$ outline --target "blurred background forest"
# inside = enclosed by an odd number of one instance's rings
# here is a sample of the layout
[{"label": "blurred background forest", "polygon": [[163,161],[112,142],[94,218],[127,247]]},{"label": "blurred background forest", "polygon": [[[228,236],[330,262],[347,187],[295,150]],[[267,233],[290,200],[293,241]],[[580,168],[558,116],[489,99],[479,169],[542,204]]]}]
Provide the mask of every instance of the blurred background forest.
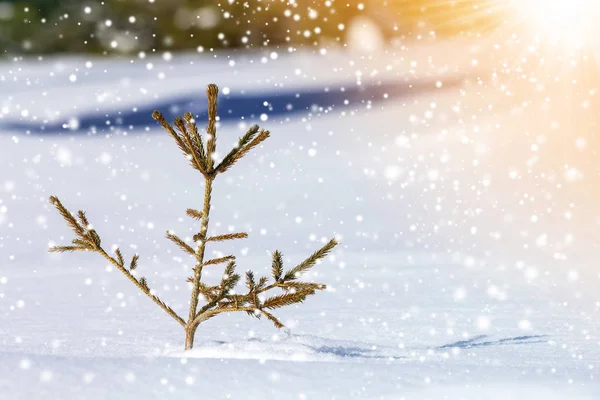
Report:
[{"label": "blurred background forest", "polygon": [[[479,10],[477,0],[281,0],[114,0],[96,1],[66,0],[0,0],[0,48],[4,54],[91,53],[110,54],[192,49],[199,51],[223,48],[301,47],[342,46],[346,44],[349,27],[354,23],[370,23],[382,40],[423,35],[446,35],[479,33],[491,21],[498,21],[497,16],[492,16],[490,10]],[[466,20],[453,17],[466,14],[472,16]]]}]

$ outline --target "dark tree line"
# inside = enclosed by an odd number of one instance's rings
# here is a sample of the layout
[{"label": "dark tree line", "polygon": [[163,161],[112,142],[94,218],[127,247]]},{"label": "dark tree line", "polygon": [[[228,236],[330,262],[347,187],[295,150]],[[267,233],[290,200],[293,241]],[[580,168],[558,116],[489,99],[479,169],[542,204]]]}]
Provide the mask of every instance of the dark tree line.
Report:
[{"label": "dark tree line", "polygon": [[344,44],[347,25],[357,16],[366,15],[375,22],[385,36],[399,36],[434,30],[442,33],[456,33],[477,25],[474,20],[489,16],[474,0],[445,1],[441,0],[367,0],[360,1],[336,0],[236,0],[232,2],[225,0],[123,0],[86,1],[76,0],[0,0],[0,48],[6,53],[45,53],[68,52],[103,53],[131,53],[167,50],[225,48],[258,48],[269,46],[313,47],[328,43]]}]

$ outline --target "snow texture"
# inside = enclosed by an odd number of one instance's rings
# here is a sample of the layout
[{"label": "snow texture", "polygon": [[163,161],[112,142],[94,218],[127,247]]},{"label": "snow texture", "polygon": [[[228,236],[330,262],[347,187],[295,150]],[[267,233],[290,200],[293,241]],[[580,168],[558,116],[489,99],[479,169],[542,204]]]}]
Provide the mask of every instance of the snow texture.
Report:
[{"label": "snow texture", "polygon": [[[233,67],[224,51],[218,57],[177,55],[169,63],[159,58],[134,62],[61,58],[0,63],[2,94],[0,110],[0,399],[132,398],[287,399],[600,399],[597,274],[594,240],[596,222],[595,179],[585,154],[556,142],[540,142],[526,132],[547,132],[552,121],[562,129],[578,129],[554,113],[562,104],[547,105],[542,96],[528,99],[537,116],[529,119],[518,106],[526,90],[505,98],[501,82],[477,83],[483,63],[468,68],[448,62],[475,57],[459,43],[409,48],[402,57],[385,54],[372,58],[332,52],[327,58],[304,54],[284,55],[261,65],[261,54],[235,54]],[[211,229],[215,232],[246,230],[251,236],[246,241],[212,246],[208,250],[237,255],[240,268],[268,272],[271,250],[280,249],[288,266],[336,233],[344,243],[310,274],[330,287],[301,305],[278,313],[289,330],[277,331],[268,323],[239,315],[219,316],[199,328],[194,351],[183,353],[183,330],[104,261],[90,254],[47,254],[49,243],[65,243],[70,233],[47,203],[48,195],[58,195],[70,209],[84,209],[106,244],[118,244],[127,256],[140,253],[140,269],[150,284],[178,313],[186,310],[189,293],[185,280],[193,265],[162,237],[167,228],[190,238],[196,229],[184,215],[185,208],[199,206],[202,194],[201,180],[147,114],[148,124],[111,128],[119,112],[128,114],[196,96],[200,103],[204,85],[214,81],[236,98],[275,99],[278,93],[311,93],[365,87],[363,94],[347,104],[336,94],[331,107],[300,109],[287,113],[250,112],[241,123],[225,117],[219,131],[221,151],[238,138],[245,125],[257,120],[273,137],[215,184]],[[110,122],[93,135],[78,131],[79,117],[86,115],[101,121],[108,113]],[[72,126],[63,133],[37,131],[43,120]],[[393,88],[425,83],[428,91],[394,93]],[[468,77],[462,85],[450,85],[458,70]],[[206,271],[208,280],[220,279],[220,269]],[[536,155],[531,149],[536,142],[550,157]]]}]

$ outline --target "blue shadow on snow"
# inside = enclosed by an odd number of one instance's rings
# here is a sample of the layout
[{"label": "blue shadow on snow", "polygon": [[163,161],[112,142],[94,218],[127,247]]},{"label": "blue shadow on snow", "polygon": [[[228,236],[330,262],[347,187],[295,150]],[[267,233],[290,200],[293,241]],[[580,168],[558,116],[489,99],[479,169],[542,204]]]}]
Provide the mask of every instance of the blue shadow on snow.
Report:
[{"label": "blue shadow on snow", "polygon": [[[312,88],[294,92],[268,92],[260,93],[219,95],[219,117],[221,122],[227,122],[259,119],[262,114],[272,117],[291,116],[295,114],[316,115],[330,112],[337,108],[347,107],[353,109],[357,107],[421,94],[438,90],[436,81],[401,82],[392,82],[381,84],[341,87],[334,89]],[[201,111],[196,116],[200,122],[206,118],[206,100],[202,94],[194,92],[154,103],[147,102],[133,108],[117,110],[107,113],[89,113],[74,117],[77,122],[77,128],[69,127],[66,120],[55,122],[39,122],[33,121],[0,123],[0,129],[22,131],[30,135],[63,133],[72,134],[107,133],[117,130],[132,130],[156,126],[150,115],[155,110],[160,110],[167,119],[171,120],[187,111]],[[458,86],[463,82],[463,78],[455,77],[444,81],[444,89]]]},{"label": "blue shadow on snow", "polygon": [[489,336],[485,335],[480,335],[469,339],[455,342],[437,347],[439,349],[460,348],[465,349],[479,347],[484,347],[497,345],[520,344],[526,344],[543,343],[547,341],[543,339],[548,335],[530,335],[506,338],[495,340],[484,340]]}]

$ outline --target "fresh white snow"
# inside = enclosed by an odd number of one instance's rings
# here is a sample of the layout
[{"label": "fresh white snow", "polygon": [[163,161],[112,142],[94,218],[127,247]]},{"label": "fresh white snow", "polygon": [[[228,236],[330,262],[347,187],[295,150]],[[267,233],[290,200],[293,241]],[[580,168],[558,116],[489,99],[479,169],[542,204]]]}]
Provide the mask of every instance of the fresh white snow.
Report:
[{"label": "fresh white snow", "polygon": [[[246,54],[232,67],[227,56],[175,56],[173,60],[97,61],[86,71],[84,59],[50,59],[40,64],[34,60],[1,63],[0,134],[0,399],[118,398],[349,399],[600,399],[596,370],[600,367],[597,253],[597,176],[589,116],[579,109],[562,115],[567,100],[534,91],[502,75],[495,81],[485,67],[452,66],[449,61],[463,46],[441,43],[437,53],[432,45],[377,57],[352,53],[321,56],[285,55],[261,65],[262,53]],[[308,276],[328,284],[328,290],[278,314],[289,329],[278,332],[269,322],[240,315],[218,316],[199,327],[194,350],[183,353],[183,330],[106,263],[93,254],[47,254],[49,243],[68,243],[71,233],[46,200],[56,194],[70,210],[84,209],[106,244],[118,244],[126,255],[141,254],[139,272],[169,305],[183,313],[187,308],[191,262],[163,237],[167,229],[190,238],[197,228],[183,213],[201,203],[202,178],[190,168],[168,136],[147,116],[151,129],[92,136],[77,134],[31,136],[1,127],[4,122],[76,117],[81,111],[124,109],[196,90],[201,101],[205,84],[214,82],[236,93],[355,85],[358,70],[362,85],[447,77],[450,72],[465,72],[469,79],[461,86],[367,104],[352,104],[326,112],[269,118],[260,125],[270,130],[273,137],[215,182],[211,232],[248,231],[250,239],[211,246],[208,250],[237,255],[239,268],[268,273],[271,250],[281,250],[289,267],[336,233],[343,244]],[[237,139],[244,126],[226,123],[219,128],[219,151]],[[408,74],[412,60],[428,60],[423,54],[438,54],[435,63]],[[208,279],[219,279],[221,269],[206,271]],[[393,60],[402,65],[386,70]],[[577,148],[582,136],[586,151]]]}]

